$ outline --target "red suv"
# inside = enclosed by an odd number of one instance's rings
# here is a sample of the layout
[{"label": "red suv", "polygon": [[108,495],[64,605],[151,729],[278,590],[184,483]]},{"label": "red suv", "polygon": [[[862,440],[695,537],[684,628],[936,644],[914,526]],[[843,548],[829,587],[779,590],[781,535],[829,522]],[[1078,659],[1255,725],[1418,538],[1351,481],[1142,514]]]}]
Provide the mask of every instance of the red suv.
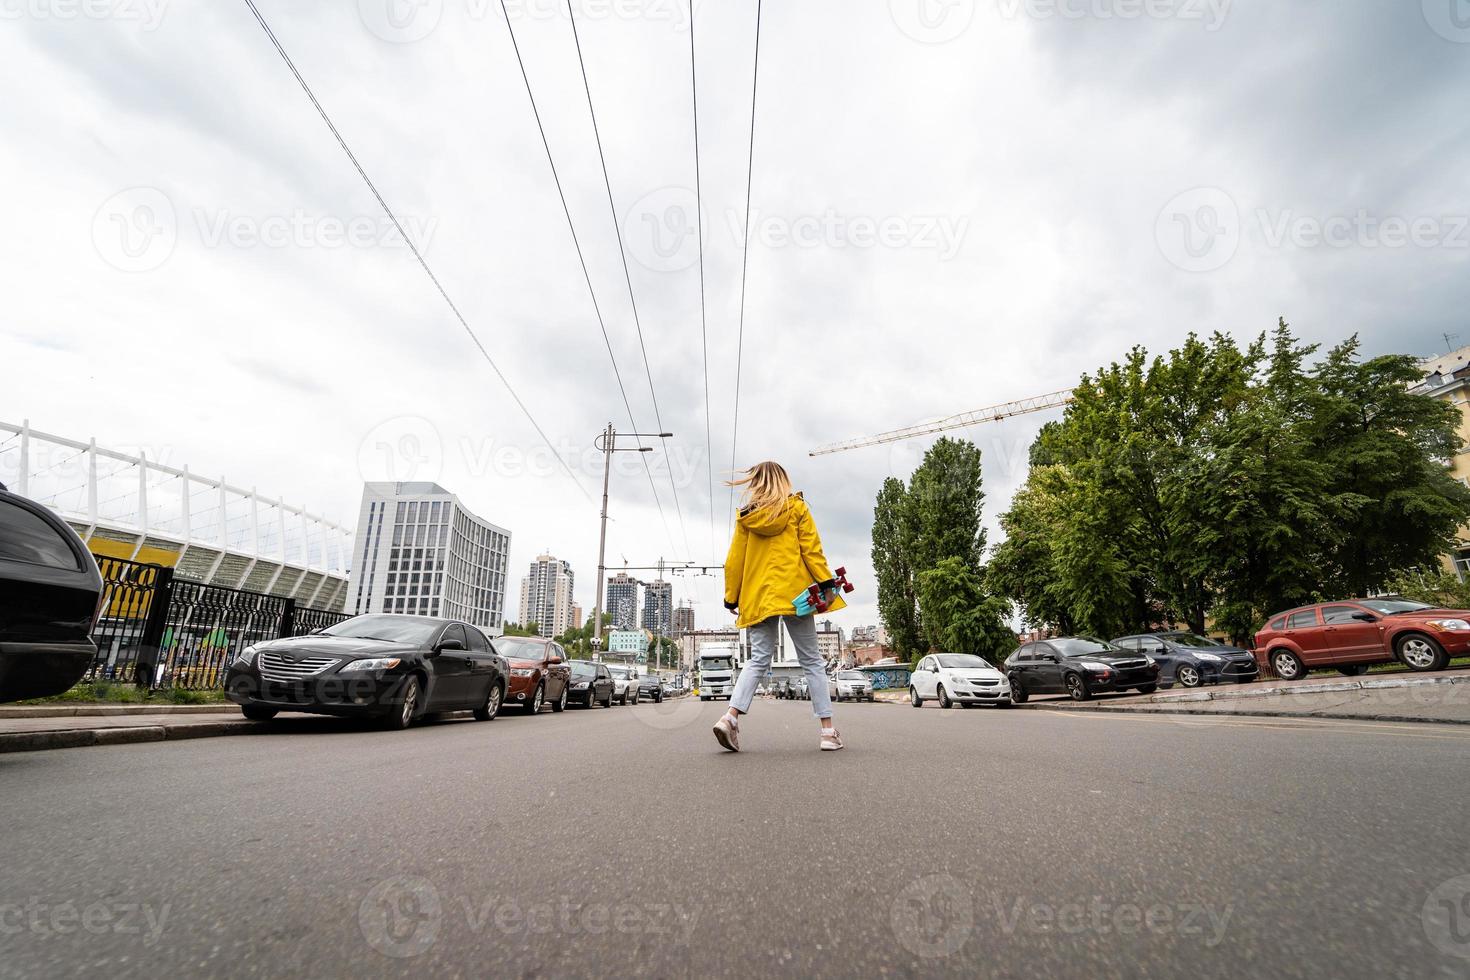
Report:
[{"label": "red suv", "polygon": [[1398,660],[1417,672],[1443,669],[1453,657],[1470,656],[1470,610],[1448,610],[1401,598],[1375,598],[1315,604],[1276,615],[1256,636],[1255,649],[1258,661],[1286,680],[1299,679],[1315,668],[1333,668],[1351,677],[1362,673],[1372,664]]},{"label": "red suv", "polygon": [[510,670],[509,688],[505,696],[506,702],[523,706],[530,715],[537,715],[544,704],[549,704],[554,712],[562,712],[567,705],[570,680],[570,669],[563,648],[554,641],[538,637],[502,636],[493,640],[496,651],[507,660]]}]

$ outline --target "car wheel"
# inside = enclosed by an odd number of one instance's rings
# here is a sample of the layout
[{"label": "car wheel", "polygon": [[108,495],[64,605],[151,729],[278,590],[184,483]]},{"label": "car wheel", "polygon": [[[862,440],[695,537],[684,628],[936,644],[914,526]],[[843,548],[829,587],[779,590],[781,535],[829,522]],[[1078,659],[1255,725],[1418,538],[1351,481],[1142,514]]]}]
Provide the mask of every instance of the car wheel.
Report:
[{"label": "car wheel", "polygon": [[939,706],[943,709],[947,709],[953,707],[954,703],[941,684],[937,689],[937,695]]},{"label": "car wheel", "polygon": [[564,684],[562,692],[558,701],[552,703],[552,712],[559,713],[564,711],[567,706],[568,698],[567,686]]},{"label": "car wheel", "polygon": [[544,697],[544,688],[539,682],[533,692],[532,697],[526,705],[526,709],[529,714],[534,715],[539,713],[543,703]]},{"label": "car wheel", "polygon": [[610,709],[613,705],[613,696],[610,691],[604,703],[604,707],[608,708]]},{"label": "car wheel", "polygon": [[413,722],[418,706],[420,695],[420,682],[416,676],[410,676],[405,683],[400,703],[385,719],[387,726],[393,730],[403,730],[409,728]]},{"label": "car wheel", "polygon": [[915,687],[911,685],[909,689],[910,702],[912,706],[917,708],[922,707],[923,701],[919,695]]},{"label": "car wheel", "polygon": [[1279,649],[1271,652],[1269,659],[1272,666],[1278,677],[1284,680],[1299,680],[1307,675],[1308,669],[1300,657],[1289,650]]},{"label": "car wheel", "polygon": [[491,721],[497,716],[503,701],[503,693],[499,684],[492,683],[482,706],[474,711],[474,718],[478,721]]},{"label": "car wheel", "polygon": [[1351,677],[1361,676],[1367,672],[1367,665],[1358,664],[1356,665],[1347,665],[1337,668],[1338,672],[1344,676]]},{"label": "car wheel", "polygon": [[639,703],[639,692],[635,691],[632,696],[631,704],[635,706]]},{"label": "car wheel", "polygon": [[1013,704],[1025,704],[1030,696],[1021,684],[1018,677],[1013,676],[1009,679],[1010,689],[1010,702]]},{"label": "car wheel", "polygon": [[274,718],[278,714],[278,709],[268,707],[260,705],[243,705],[241,708],[243,716],[248,720],[257,721],[268,721]]},{"label": "car wheel", "polygon": [[1180,664],[1176,671],[1176,682],[1181,686],[1187,688],[1195,688],[1201,686],[1203,682],[1203,677],[1198,667],[1192,664]]},{"label": "car wheel", "polygon": [[1421,672],[1444,669],[1449,659],[1440,645],[1432,639],[1421,634],[1409,634],[1400,638],[1396,644],[1396,650],[1401,660],[1412,670]]},{"label": "car wheel", "polygon": [[1085,701],[1090,699],[1091,693],[1088,689],[1084,680],[1080,675],[1073,673],[1068,673],[1065,679],[1065,684],[1068,695],[1075,701]]}]

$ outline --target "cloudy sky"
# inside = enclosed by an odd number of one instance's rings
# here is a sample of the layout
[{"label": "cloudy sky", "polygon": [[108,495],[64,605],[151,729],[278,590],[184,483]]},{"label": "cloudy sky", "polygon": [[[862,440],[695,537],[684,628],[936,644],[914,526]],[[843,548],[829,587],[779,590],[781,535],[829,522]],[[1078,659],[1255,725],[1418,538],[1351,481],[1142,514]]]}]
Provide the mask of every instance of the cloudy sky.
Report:
[{"label": "cloudy sky", "polygon": [[[505,377],[575,474],[563,472],[396,233],[241,0],[0,0],[0,178],[9,233],[0,239],[0,419],[128,448],[354,523],[363,478],[436,479],[513,534],[511,616],[523,567],[543,548],[574,562],[582,605],[592,607],[600,465],[590,443],[608,421],[629,432],[614,360],[640,430],[656,430],[649,374],[672,442],[648,457],[662,512],[637,455],[621,457],[613,479],[608,564],[723,560],[729,498],[717,482],[730,470],[755,18],[755,0],[695,3],[711,434],[706,438],[687,0],[572,0],[617,212],[610,211],[564,0],[515,0],[507,4],[606,327],[610,359],[497,0],[256,0],[262,13]],[[808,459],[814,445],[1066,387],[1137,343],[1162,351],[1192,331],[1254,336],[1285,315],[1305,338],[1328,343],[1358,331],[1368,350],[1427,354],[1470,342],[1470,3],[1448,0],[807,0],[766,4],[762,15],[737,463],[782,459],[815,508],[833,564],[847,564],[861,590],[844,626],[875,621],[868,541],[873,497],[883,477],[912,470],[924,441]],[[1026,449],[1045,415],[980,428],[991,526],[1024,475]],[[714,579],[684,578],[675,595],[696,600],[700,626],[725,622]],[[640,345],[615,236],[621,228],[642,332]]]}]

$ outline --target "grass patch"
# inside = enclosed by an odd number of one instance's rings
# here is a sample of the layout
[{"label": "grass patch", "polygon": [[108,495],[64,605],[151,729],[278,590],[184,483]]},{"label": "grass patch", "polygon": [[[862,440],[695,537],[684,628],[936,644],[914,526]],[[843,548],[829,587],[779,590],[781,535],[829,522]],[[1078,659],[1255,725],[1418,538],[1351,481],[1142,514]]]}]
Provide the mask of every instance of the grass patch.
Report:
[{"label": "grass patch", "polygon": [[228,703],[222,692],[217,690],[189,690],[169,688],[146,692],[133,685],[103,681],[81,683],[63,693],[47,698],[25,700],[17,703],[24,705],[75,704],[179,704],[183,705]]}]

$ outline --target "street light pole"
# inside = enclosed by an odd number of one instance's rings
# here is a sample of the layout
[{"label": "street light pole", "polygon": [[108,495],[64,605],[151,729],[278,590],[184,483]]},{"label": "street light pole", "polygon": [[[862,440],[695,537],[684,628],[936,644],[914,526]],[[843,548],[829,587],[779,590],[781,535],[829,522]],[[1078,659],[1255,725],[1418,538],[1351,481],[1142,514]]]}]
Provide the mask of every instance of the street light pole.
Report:
[{"label": "street light pole", "polygon": [[[604,481],[602,501],[597,577],[594,610],[594,630],[592,641],[595,651],[601,647],[603,634],[602,607],[604,588],[606,531],[608,516],[609,482],[612,454],[616,452],[653,452],[651,447],[638,446],[625,449],[616,446],[617,433],[610,422],[595,443],[604,454]],[[636,438],[654,438],[665,439],[672,438],[672,433],[665,432],[657,434],[631,433],[624,434]]]}]

